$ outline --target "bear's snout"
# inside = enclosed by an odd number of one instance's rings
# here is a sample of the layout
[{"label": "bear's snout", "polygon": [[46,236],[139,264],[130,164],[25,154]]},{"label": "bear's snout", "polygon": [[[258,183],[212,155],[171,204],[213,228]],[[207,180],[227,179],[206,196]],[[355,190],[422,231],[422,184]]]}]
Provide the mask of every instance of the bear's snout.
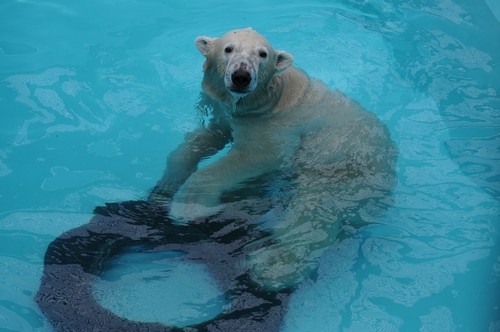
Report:
[{"label": "bear's snout", "polygon": [[250,72],[243,68],[242,69],[243,66],[238,69],[232,73],[231,77],[231,81],[234,89],[233,90],[241,91],[242,92],[246,92],[248,87],[251,83],[252,79]]},{"label": "bear's snout", "polygon": [[227,66],[226,74],[224,79],[226,87],[231,93],[239,97],[252,92],[255,88],[257,84],[257,73],[254,67],[246,61],[239,59],[234,61]]}]

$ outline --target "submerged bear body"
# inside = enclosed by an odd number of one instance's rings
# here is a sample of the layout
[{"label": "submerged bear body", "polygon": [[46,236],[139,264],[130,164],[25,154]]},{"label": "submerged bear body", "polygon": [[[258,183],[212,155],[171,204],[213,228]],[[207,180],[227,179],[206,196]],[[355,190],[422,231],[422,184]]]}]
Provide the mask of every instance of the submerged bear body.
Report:
[{"label": "submerged bear body", "polygon": [[[263,227],[271,227],[269,245],[247,256],[247,263],[255,282],[268,289],[279,289],[295,286],[316,268],[318,256],[335,241],[343,223],[363,223],[379,212],[373,208],[372,215],[363,219],[361,211],[366,205],[373,206],[387,204],[395,181],[394,171],[397,152],[386,128],[374,115],[340,92],[330,90],[321,82],[310,78],[302,71],[292,66],[293,57],[286,52],[274,49],[266,39],[252,29],[230,31],[220,38],[198,37],[195,44],[206,59],[204,66],[203,91],[199,108],[210,110],[212,118],[209,124],[187,135],[186,141],[169,156],[166,170],[155,191],[155,197],[167,196],[171,205],[170,216],[180,224],[218,213],[229,203],[222,201],[223,195],[234,190],[244,188],[247,183],[263,178],[268,174],[282,174],[280,181],[265,183],[269,188],[288,182],[282,200],[275,200],[272,207],[263,213],[263,219],[274,219]],[[225,155],[204,168],[198,169],[198,161],[214,154],[230,142],[231,146]]]}]

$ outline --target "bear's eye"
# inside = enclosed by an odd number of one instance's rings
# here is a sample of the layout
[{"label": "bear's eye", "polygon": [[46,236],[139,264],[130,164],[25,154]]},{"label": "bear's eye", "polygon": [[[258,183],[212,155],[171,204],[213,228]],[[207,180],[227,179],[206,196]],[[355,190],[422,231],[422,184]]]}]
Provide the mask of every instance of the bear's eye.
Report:
[{"label": "bear's eye", "polygon": [[266,58],[267,56],[268,55],[266,51],[262,50],[260,51],[259,52],[259,56],[262,58]]},{"label": "bear's eye", "polygon": [[232,52],[233,51],[233,47],[231,46],[227,46],[224,50],[225,53],[228,54]]}]

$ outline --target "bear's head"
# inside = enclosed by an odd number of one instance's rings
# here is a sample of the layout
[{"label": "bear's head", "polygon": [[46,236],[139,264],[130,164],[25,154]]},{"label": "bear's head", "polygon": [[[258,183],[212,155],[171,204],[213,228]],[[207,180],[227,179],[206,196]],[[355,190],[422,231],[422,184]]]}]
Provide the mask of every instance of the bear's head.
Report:
[{"label": "bear's head", "polygon": [[267,94],[261,89],[268,89],[269,84],[276,75],[282,72],[292,64],[293,58],[289,53],[273,49],[265,38],[251,28],[231,31],[219,38],[214,38],[203,36],[198,37],[195,41],[196,46],[205,57],[203,87],[206,93],[212,97],[221,101],[234,103],[257,92]]}]

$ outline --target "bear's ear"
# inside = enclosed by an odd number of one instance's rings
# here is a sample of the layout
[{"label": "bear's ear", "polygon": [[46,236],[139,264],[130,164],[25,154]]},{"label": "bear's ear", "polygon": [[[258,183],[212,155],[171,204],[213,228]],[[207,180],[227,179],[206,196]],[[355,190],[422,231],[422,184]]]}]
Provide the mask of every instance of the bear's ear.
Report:
[{"label": "bear's ear", "polygon": [[213,46],[215,43],[216,38],[213,38],[204,36],[200,36],[195,39],[195,44],[199,51],[205,56],[207,56],[210,52],[212,50]]},{"label": "bear's ear", "polygon": [[292,65],[293,61],[294,60],[292,55],[287,52],[283,51],[275,51],[276,53],[276,69],[280,72],[284,71],[286,69],[290,66]]}]

